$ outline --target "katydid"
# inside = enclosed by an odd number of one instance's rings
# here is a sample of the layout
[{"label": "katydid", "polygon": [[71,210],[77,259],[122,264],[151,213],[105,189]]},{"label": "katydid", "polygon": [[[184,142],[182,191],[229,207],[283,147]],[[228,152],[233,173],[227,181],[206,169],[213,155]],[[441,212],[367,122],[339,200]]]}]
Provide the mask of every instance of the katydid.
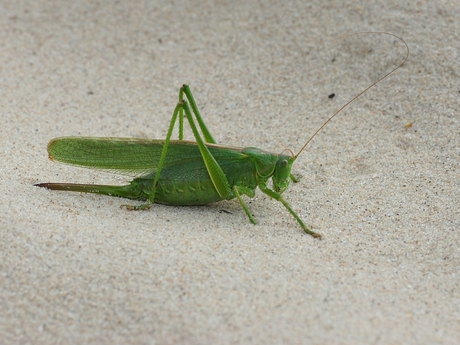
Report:
[{"label": "katydid", "polygon": [[[347,102],[317,130],[295,156],[291,150],[286,150],[279,154],[275,154],[252,147],[235,147],[217,144],[203,121],[189,86],[184,84],[179,90],[179,101],[174,110],[165,140],[149,139],[98,137],[62,137],[51,140],[48,145],[48,153],[51,160],[77,166],[123,174],[134,177],[130,184],[121,186],[65,183],[40,183],[35,186],[56,190],[94,193],[144,201],[141,205],[121,205],[130,210],[148,210],[153,203],[172,205],[203,205],[223,200],[237,199],[252,223],[257,224],[241,195],[253,198],[257,187],[268,196],[282,203],[306,233],[316,238],[322,237],[308,228],[282,195],[292,181],[298,182],[290,172],[294,162],[309,143],[328,122],[358,97],[402,66],[409,57],[409,48],[401,38],[396,36],[406,45],[407,55],[402,63]],[[189,124],[196,141],[188,141],[183,139],[184,114]],[[179,140],[170,139],[177,121],[179,122]],[[196,122],[201,130],[201,135],[198,130]],[[268,187],[271,178],[272,188]]]}]

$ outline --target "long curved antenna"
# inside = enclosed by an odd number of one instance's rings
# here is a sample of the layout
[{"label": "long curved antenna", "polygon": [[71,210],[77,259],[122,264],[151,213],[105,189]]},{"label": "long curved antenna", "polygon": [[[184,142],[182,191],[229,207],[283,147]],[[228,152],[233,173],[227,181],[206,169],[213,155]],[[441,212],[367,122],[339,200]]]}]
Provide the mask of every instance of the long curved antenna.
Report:
[{"label": "long curved antenna", "polygon": [[327,120],[310,138],[295,156],[296,159],[300,154],[320,131],[338,114],[351,103],[361,96],[371,88],[387,77],[393,73],[403,65],[408,59],[410,54],[410,50],[408,44],[400,37],[394,34],[386,32],[359,32],[337,38],[340,39],[346,37],[357,35],[370,34],[385,34],[396,38],[403,42],[406,47],[407,51],[405,58],[399,65],[382,77],[380,78],[351,99],[346,103]]}]

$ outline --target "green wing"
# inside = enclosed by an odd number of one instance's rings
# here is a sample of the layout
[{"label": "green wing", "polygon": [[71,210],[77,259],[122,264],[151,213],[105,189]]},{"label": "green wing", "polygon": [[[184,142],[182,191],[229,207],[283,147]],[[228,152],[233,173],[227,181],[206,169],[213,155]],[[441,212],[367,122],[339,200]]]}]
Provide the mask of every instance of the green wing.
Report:
[{"label": "green wing", "polygon": [[[50,160],[58,161],[66,164],[117,173],[134,177],[151,174],[157,167],[165,140],[129,138],[123,138],[73,137],[61,137],[51,140],[47,147]],[[187,141],[171,140],[168,149],[164,164],[164,168],[175,165],[203,161],[199,149],[195,142]],[[206,144],[212,155],[218,160],[230,161],[247,158],[240,148]]]}]

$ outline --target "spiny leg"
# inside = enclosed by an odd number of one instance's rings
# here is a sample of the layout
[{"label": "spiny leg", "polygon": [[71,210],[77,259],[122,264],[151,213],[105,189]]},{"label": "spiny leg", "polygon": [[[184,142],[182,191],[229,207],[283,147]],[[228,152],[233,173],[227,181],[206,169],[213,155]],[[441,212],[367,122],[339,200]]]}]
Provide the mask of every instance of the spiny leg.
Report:
[{"label": "spiny leg", "polygon": [[148,201],[146,203],[139,205],[123,205],[120,207],[125,207],[129,210],[142,210],[149,209],[154,202],[156,190],[166,156],[168,148],[171,138],[174,127],[178,114],[183,108],[183,101],[177,104],[172,117],[170,123],[165,141],[163,145],[162,151],[155,175],[154,181],[152,185],[152,189],[150,192]]},{"label": "spiny leg", "polygon": [[[218,163],[205,144],[197,128],[193,119],[193,116],[187,102],[183,99],[182,104],[186,116],[195,138],[203,160],[210,178],[217,192],[222,199],[231,199],[233,196],[233,194],[226,176],[220,165]],[[198,114],[195,114],[195,116],[198,120]]]},{"label": "spiny leg", "polygon": [[[187,103],[183,99],[183,109],[188,120],[200,150],[203,159],[210,177],[216,190],[223,199],[230,199],[234,196],[237,197],[242,207],[252,223],[256,224],[256,222],[242,198],[240,192],[252,197],[255,195],[254,190],[243,187],[234,186],[233,188],[230,188],[229,183],[225,174],[220,166],[209,151],[204,142],[197,129],[190,109]],[[184,84],[180,90],[179,97],[181,101],[184,93],[188,101],[197,121],[204,138],[207,143],[216,143],[206,126],[196,105],[193,95],[188,85]]]},{"label": "spiny leg", "polygon": [[[217,165],[217,169],[214,166],[213,170],[221,170],[216,172],[219,176],[223,174],[222,170],[203,143],[202,139],[195,126],[192,114],[184,98],[184,93],[186,98],[189,102],[206,142],[215,143],[215,141],[206,126],[202,118],[190,89],[188,85],[184,84],[180,89],[179,94],[179,101],[173,113],[165,140],[152,187],[147,203],[135,206],[131,205],[121,205],[129,210],[140,210],[149,209],[154,202],[157,185],[159,180],[175,124],[178,116],[179,116],[179,140],[183,140],[184,120],[184,111],[197,141],[199,145],[200,140],[202,143],[200,150],[203,155],[203,146],[205,151],[207,151],[207,156],[211,156],[215,163],[211,162],[211,166]],[[230,190],[225,177],[225,181],[218,182],[220,185],[220,190],[216,187],[220,193],[223,192],[226,197]]]},{"label": "spiny leg", "polygon": [[312,231],[308,228],[306,226],[300,218],[291,207],[287,201],[280,195],[278,201],[280,201],[291,214],[298,222],[299,224],[306,233],[316,238],[321,239],[322,237],[321,235],[317,233]]},{"label": "spiny leg", "polygon": [[259,185],[259,187],[263,193],[264,193],[268,195],[276,200],[281,202],[285,207],[297,221],[304,231],[308,234],[316,238],[320,239],[323,237],[319,234],[314,232],[307,227],[285,199],[281,196],[281,194],[275,192],[269,189]]},{"label": "spiny leg", "polygon": [[[184,126],[183,124],[184,116],[183,108],[181,107],[179,110],[179,140],[183,140]],[[184,87],[182,86],[179,91],[179,97],[178,104],[182,102],[183,100],[183,91]]]},{"label": "spiny leg", "polygon": [[[189,86],[187,84],[183,84],[179,91],[179,103],[184,100],[184,94],[195,116],[200,128],[206,143],[216,143],[210,132],[205,124],[199,111]],[[184,109],[180,107],[179,112],[179,140],[183,140],[184,127],[183,122],[184,124]]]},{"label": "spiny leg", "polygon": [[199,125],[199,126],[204,138],[205,143],[216,143],[210,132],[204,122],[199,111],[191,91],[189,86],[185,84],[181,87],[179,97],[181,102],[183,96],[181,95],[185,94],[187,99]]}]

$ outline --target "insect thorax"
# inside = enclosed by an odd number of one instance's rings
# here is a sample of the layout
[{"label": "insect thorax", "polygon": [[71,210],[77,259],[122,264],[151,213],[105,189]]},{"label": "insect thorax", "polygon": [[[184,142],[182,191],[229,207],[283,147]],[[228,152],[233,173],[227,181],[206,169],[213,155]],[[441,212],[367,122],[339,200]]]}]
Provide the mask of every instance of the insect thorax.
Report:
[{"label": "insect thorax", "polygon": [[273,188],[277,193],[282,193],[289,186],[291,170],[295,157],[290,153],[284,152],[280,154],[275,154],[256,148],[251,147],[247,148],[244,148],[243,152],[251,158],[256,167],[257,173],[259,180],[264,180],[265,182],[272,176]]}]

